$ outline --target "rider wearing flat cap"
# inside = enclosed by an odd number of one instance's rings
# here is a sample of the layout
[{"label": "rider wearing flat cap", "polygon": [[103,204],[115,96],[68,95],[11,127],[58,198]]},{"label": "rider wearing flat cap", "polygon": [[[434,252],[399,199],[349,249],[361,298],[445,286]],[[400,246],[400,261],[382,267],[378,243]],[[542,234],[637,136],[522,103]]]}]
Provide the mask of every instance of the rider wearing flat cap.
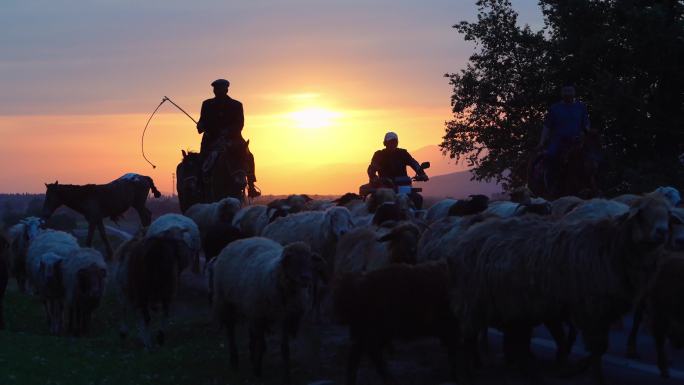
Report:
[{"label": "rider wearing flat cap", "polygon": [[[229,141],[237,140],[245,142],[241,134],[244,124],[244,115],[242,103],[228,96],[229,81],[224,79],[218,79],[211,83],[215,97],[204,101],[201,108],[201,115],[197,125],[198,132],[203,134],[200,153],[204,156],[211,151],[212,147],[219,139],[223,138]],[[260,195],[254,184],[256,180],[254,162],[254,158],[250,151],[247,149],[246,162],[248,185],[248,196],[255,197]]]}]

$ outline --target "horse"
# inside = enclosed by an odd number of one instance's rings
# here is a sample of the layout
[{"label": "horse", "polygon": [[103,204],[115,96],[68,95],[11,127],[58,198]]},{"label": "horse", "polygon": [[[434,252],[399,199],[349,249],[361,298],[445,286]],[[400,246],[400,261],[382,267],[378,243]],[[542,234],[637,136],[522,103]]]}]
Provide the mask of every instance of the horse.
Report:
[{"label": "horse", "polygon": [[187,209],[196,203],[202,203],[204,200],[202,185],[202,161],[199,153],[193,152],[182,151],[183,160],[178,165],[176,169],[176,186],[181,213],[185,213]]},{"label": "horse", "polygon": [[182,151],[183,160],[178,164],[176,171],[177,179],[177,189],[180,207],[182,214],[195,203],[206,203],[215,202],[227,197],[232,197],[244,201],[247,184],[247,173],[245,165],[245,155],[248,150],[249,141],[233,140],[231,141],[220,141],[206,157],[202,157],[199,153]]},{"label": "horse", "polygon": [[587,199],[598,196],[600,192],[597,182],[599,170],[601,149],[600,138],[598,134],[589,132],[583,136],[582,140],[568,144],[567,149],[558,158],[557,163],[554,167],[551,160],[545,153],[537,153],[531,159],[528,166],[528,186],[535,195],[551,200],[564,196],[573,195]]},{"label": "horse", "polygon": [[96,226],[105,245],[107,258],[111,259],[113,255],[112,248],[106,236],[103,219],[108,217],[115,222],[120,219],[129,208],[133,207],[138,213],[142,226],[146,227],[150,225],[152,216],[145,204],[151,189],[156,199],[162,195],[156,188],[152,179],[148,176],[129,173],[109,183],[101,185],[92,184],[84,185],[67,185],[56,182],[51,184],[45,184],[47,189],[41,217],[46,220],[61,206],[64,205],[78,212],[84,216],[89,225],[86,245],[91,247]]}]

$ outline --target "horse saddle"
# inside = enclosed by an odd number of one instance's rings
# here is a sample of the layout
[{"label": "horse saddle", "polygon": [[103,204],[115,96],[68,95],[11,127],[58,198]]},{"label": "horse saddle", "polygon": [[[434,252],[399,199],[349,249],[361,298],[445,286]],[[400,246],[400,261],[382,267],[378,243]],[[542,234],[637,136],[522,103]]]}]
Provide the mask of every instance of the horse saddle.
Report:
[{"label": "horse saddle", "polygon": [[[249,143],[248,141],[244,143],[244,148],[241,147],[239,142],[235,142],[235,140],[230,140],[224,137],[221,137],[211,146],[209,152],[205,158],[202,167],[202,171],[203,175],[207,175],[212,170],[220,156],[227,151],[242,151],[246,152],[248,147]],[[239,159],[244,159],[244,156],[240,156]]]}]

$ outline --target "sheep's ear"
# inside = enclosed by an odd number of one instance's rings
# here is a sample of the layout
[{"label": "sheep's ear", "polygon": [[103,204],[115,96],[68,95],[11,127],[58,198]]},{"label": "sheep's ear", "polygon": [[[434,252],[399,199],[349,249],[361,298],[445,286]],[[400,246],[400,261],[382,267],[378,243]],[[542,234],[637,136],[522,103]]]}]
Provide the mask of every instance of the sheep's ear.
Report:
[{"label": "sheep's ear", "polygon": [[684,224],[684,213],[679,210],[673,210],[671,211],[670,212],[670,222],[674,224]]},{"label": "sheep's ear", "polygon": [[394,239],[394,233],[390,232],[390,233],[376,239],[377,242],[387,242],[393,239]]},{"label": "sheep's ear", "polygon": [[187,157],[187,152],[185,150],[181,150],[183,158]]}]

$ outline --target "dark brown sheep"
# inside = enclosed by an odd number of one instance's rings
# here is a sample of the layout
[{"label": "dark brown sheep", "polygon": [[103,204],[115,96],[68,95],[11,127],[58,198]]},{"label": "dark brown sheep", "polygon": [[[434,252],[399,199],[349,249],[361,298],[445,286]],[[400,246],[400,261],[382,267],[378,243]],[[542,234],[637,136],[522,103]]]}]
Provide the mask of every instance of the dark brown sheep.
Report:
[{"label": "dark brown sheep", "polygon": [[[171,229],[153,236],[131,241],[136,243],[130,247],[128,254],[122,255],[119,267],[116,273],[116,278],[124,307],[140,313],[143,327],[140,331],[142,341],[148,350],[152,344],[149,329],[152,307],[160,303],[163,312],[162,325],[156,337],[159,344],[163,345],[165,338],[165,329],[170,313],[170,306],[176,292],[183,258],[187,254],[186,245],[180,236]],[[122,339],[126,337],[128,329],[124,321],[120,331]]]},{"label": "dark brown sheep", "polygon": [[669,339],[674,347],[680,349],[684,346],[684,294],[684,282],[682,278],[684,274],[684,252],[669,253],[664,256],[657,271],[644,295],[643,300],[639,304],[635,317],[635,327],[630,335],[628,346],[628,354],[636,356],[636,333],[643,314],[643,310],[647,310],[651,318],[652,332],[656,345],[658,367],[662,377],[669,378],[669,366],[664,342]]},{"label": "dark brown sheep", "polygon": [[342,276],[334,283],[333,302],[336,315],[341,323],[348,325],[352,344],[347,364],[346,383],[352,385],[356,383],[356,374],[363,355],[367,353],[385,383],[392,381],[381,352],[395,339],[408,340],[425,337],[437,337],[446,344],[450,358],[455,363],[458,341],[458,325],[449,307],[449,280],[447,264],[443,261],[414,266],[402,264],[392,265],[385,268],[366,273],[349,273]]},{"label": "dark brown sheep", "polygon": [[479,332],[490,325],[499,327],[516,335],[525,335],[526,328],[548,321],[562,319],[567,316],[582,333],[590,356],[582,362],[582,367],[592,367],[598,380],[603,381],[601,358],[607,348],[610,325],[631,309],[636,296],[654,270],[657,260],[652,254],[666,242],[670,207],[662,198],[643,197],[630,208],[629,212],[617,219],[590,220],[571,223],[547,221],[539,217],[500,219],[492,219],[472,227],[463,234],[448,258],[454,286],[452,304],[469,344]]}]

